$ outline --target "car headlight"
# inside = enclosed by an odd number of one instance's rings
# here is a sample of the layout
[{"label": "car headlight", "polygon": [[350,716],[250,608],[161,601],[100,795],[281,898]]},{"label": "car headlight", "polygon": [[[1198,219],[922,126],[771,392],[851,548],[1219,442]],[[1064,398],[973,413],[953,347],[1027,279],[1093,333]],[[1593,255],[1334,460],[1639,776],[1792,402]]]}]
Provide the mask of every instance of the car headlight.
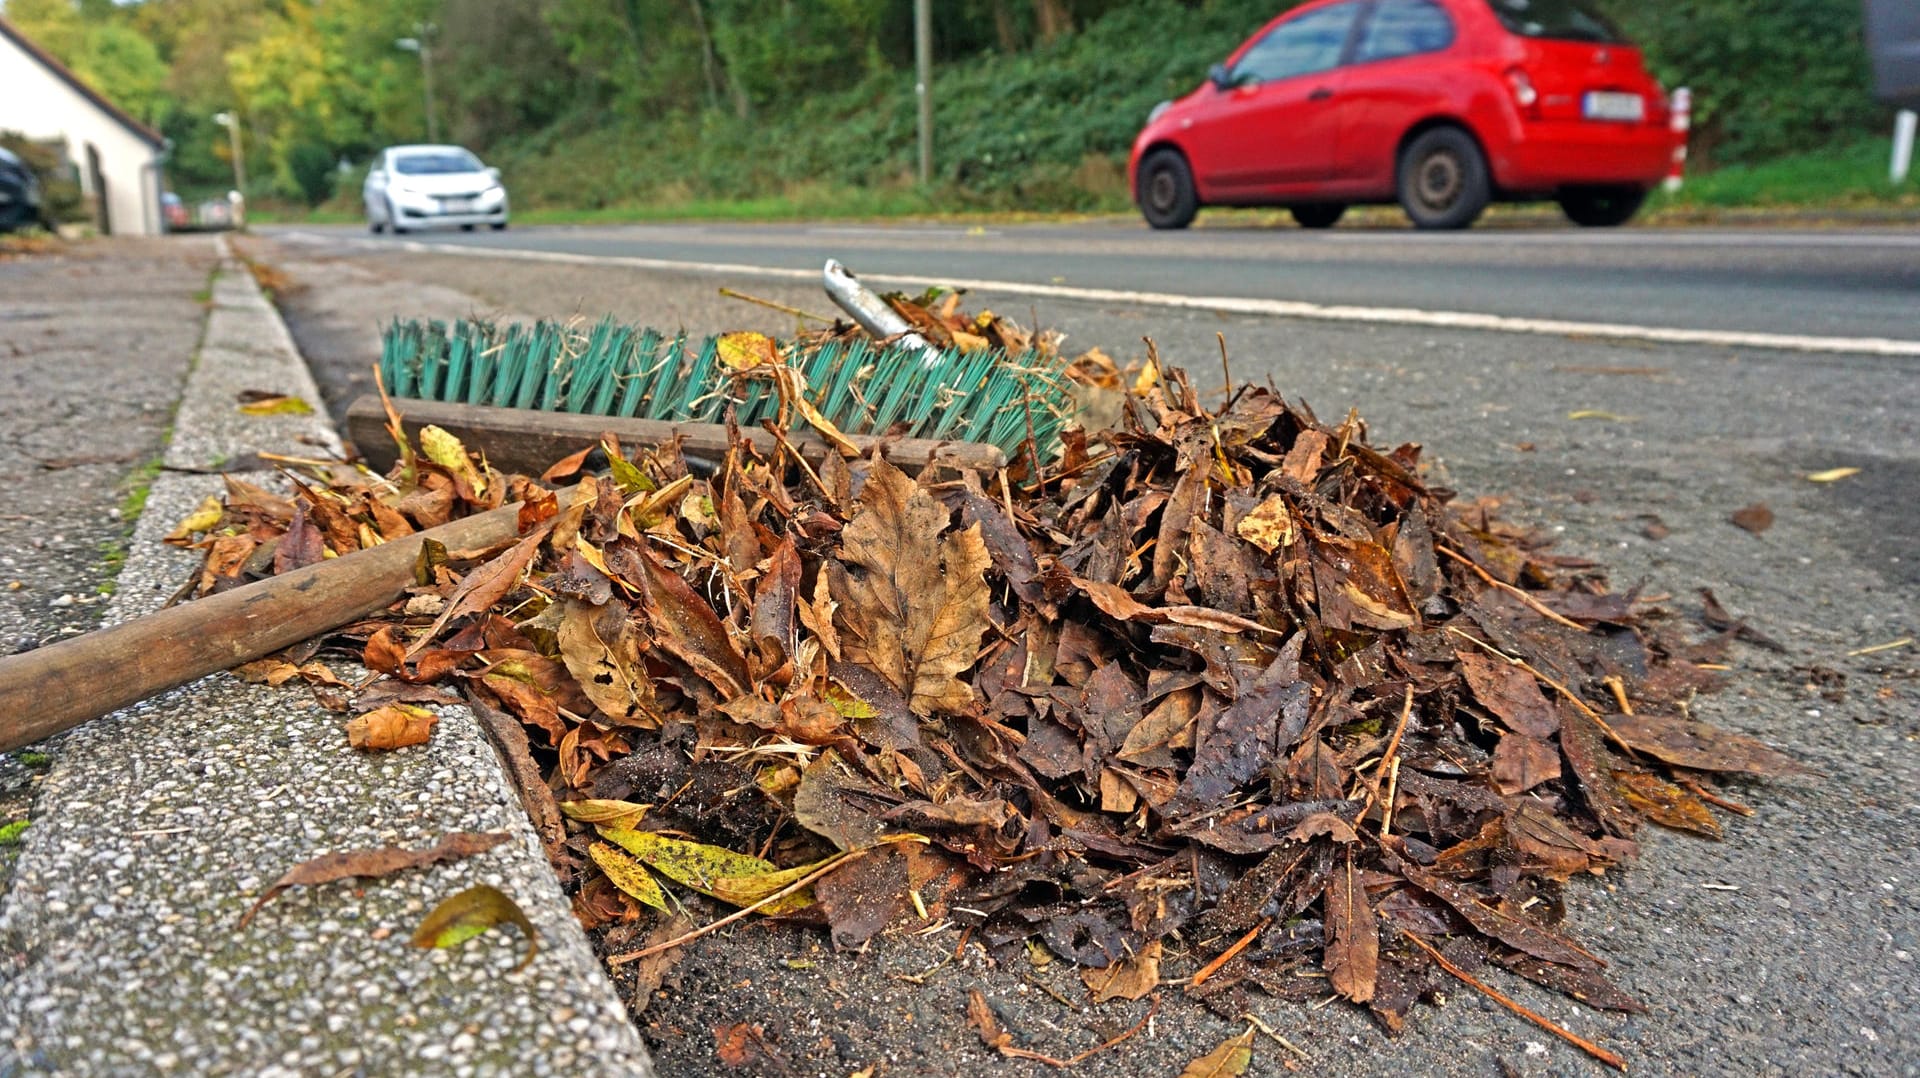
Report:
[{"label": "car headlight", "polygon": [[1163,116],[1167,110],[1171,109],[1173,102],[1170,100],[1163,100],[1154,106],[1150,112],[1147,119],[1147,123],[1151,124]]}]

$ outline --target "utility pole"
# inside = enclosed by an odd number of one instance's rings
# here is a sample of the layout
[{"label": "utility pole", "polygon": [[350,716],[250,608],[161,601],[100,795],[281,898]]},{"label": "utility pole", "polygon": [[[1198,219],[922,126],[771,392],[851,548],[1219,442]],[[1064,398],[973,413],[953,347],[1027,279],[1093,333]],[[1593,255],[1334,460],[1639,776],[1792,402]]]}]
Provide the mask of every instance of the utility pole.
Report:
[{"label": "utility pole", "polygon": [[245,195],[246,182],[241,124],[235,112],[219,112],[213,118],[214,122],[228,130],[230,143],[231,159],[235,183],[235,189]]},{"label": "utility pole", "polygon": [[923,186],[931,183],[933,152],[931,81],[932,77],[932,45],[931,0],[915,0],[915,23],[916,93],[918,101],[918,169],[919,181]]},{"label": "utility pole", "polygon": [[428,142],[438,142],[437,123],[432,79],[431,42],[436,27],[429,23],[418,23],[416,27],[416,36],[397,39],[395,45],[402,50],[417,53],[421,62],[423,93]]}]

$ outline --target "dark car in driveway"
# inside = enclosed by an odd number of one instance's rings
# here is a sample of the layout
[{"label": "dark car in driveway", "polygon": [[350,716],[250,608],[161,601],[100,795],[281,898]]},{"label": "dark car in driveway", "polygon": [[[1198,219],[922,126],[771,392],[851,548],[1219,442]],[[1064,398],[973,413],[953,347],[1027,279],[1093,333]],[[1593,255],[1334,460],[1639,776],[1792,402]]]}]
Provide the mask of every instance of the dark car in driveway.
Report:
[{"label": "dark car in driveway", "polygon": [[4,149],[0,149],[0,233],[44,223],[39,182],[31,168],[17,156]]},{"label": "dark car in driveway", "polygon": [[1666,94],[1646,69],[1640,50],[1582,0],[1312,0],[1274,19],[1211,71],[1208,81],[1189,95],[1157,107],[1135,142],[1129,169],[1134,198],[1155,228],[1184,228],[1202,206],[1287,206],[1304,227],[1331,227],[1351,204],[1398,202],[1419,228],[1466,228],[1495,200],[1553,199],[1580,225],[1618,225],[1629,219],[1666,172],[1674,145]]}]

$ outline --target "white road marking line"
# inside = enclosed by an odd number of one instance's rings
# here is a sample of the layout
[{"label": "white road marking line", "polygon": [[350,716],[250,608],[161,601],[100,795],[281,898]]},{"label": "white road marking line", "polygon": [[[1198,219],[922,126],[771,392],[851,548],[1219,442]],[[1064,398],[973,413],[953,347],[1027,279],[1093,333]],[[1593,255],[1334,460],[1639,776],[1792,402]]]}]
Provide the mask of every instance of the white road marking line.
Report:
[{"label": "white road marking line", "polygon": [[[920,287],[945,287],[1075,301],[1198,310],[1285,318],[1500,332],[1825,353],[1920,357],[1920,340],[1867,337],[1840,337],[1697,329],[1520,317],[1468,312],[1310,303],[1303,301],[1165,293],[951,277],[872,273],[862,275],[865,280]],[[682,261],[631,256],[593,255],[472,245],[332,237],[297,231],[280,234],[288,239],[311,243],[340,243],[391,250],[586,265],[616,265],[658,271],[819,281],[820,271],[726,263]]]},{"label": "white road marking line", "polygon": [[983,229],[976,231],[965,228],[941,227],[904,227],[896,228],[873,226],[816,226],[805,229],[807,235],[882,237],[908,239],[929,237],[950,238],[974,238],[1000,235],[999,230]]}]

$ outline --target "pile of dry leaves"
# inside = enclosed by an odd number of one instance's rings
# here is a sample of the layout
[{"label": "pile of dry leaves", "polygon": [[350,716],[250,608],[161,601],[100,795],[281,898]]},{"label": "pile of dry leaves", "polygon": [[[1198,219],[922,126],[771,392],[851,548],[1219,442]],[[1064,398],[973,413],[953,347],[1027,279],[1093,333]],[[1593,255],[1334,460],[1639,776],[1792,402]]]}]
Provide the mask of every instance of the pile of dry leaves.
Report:
[{"label": "pile of dry leaves", "polygon": [[313,681],[324,702],[354,714],[371,748],[426,738],[424,703],[464,696],[507,748],[549,852],[587,925],[629,925],[627,939],[696,891],[744,910],[825,923],[836,946],[855,949],[891,923],[957,922],[996,953],[1033,939],[1082,968],[1096,1000],[1152,992],[1169,938],[1201,962],[1186,991],[1235,1016],[1252,989],[1294,999],[1338,993],[1398,1030],[1416,999],[1491,964],[1603,1009],[1639,1007],[1605,978],[1602,961],[1558,929],[1564,881],[1630,860],[1643,821],[1716,837],[1711,774],[1781,774],[1792,762],[1756,742],[1690,720],[1686,708],[1730,634],[1692,646],[1634,595],[1608,592],[1600,568],[1423,480],[1417,446],[1375,449],[1356,416],[1332,425],[1258,387],[1211,412],[1176,370],[1131,397],[1116,431],[1068,438],[1065,456],[1043,475],[903,473],[881,459],[763,459],[743,440],[721,461],[688,461],[675,446],[607,450],[612,472],[558,493],[492,473],[440,439],[405,459],[388,482],[306,483],[290,501],[244,485],[181,536],[209,547],[205,590],[343,553],[509,499],[525,499],[523,538],[506,551],[427,551],[410,599],[328,639],[386,677],[357,693],[311,661],[321,642],[251,672]]}]

